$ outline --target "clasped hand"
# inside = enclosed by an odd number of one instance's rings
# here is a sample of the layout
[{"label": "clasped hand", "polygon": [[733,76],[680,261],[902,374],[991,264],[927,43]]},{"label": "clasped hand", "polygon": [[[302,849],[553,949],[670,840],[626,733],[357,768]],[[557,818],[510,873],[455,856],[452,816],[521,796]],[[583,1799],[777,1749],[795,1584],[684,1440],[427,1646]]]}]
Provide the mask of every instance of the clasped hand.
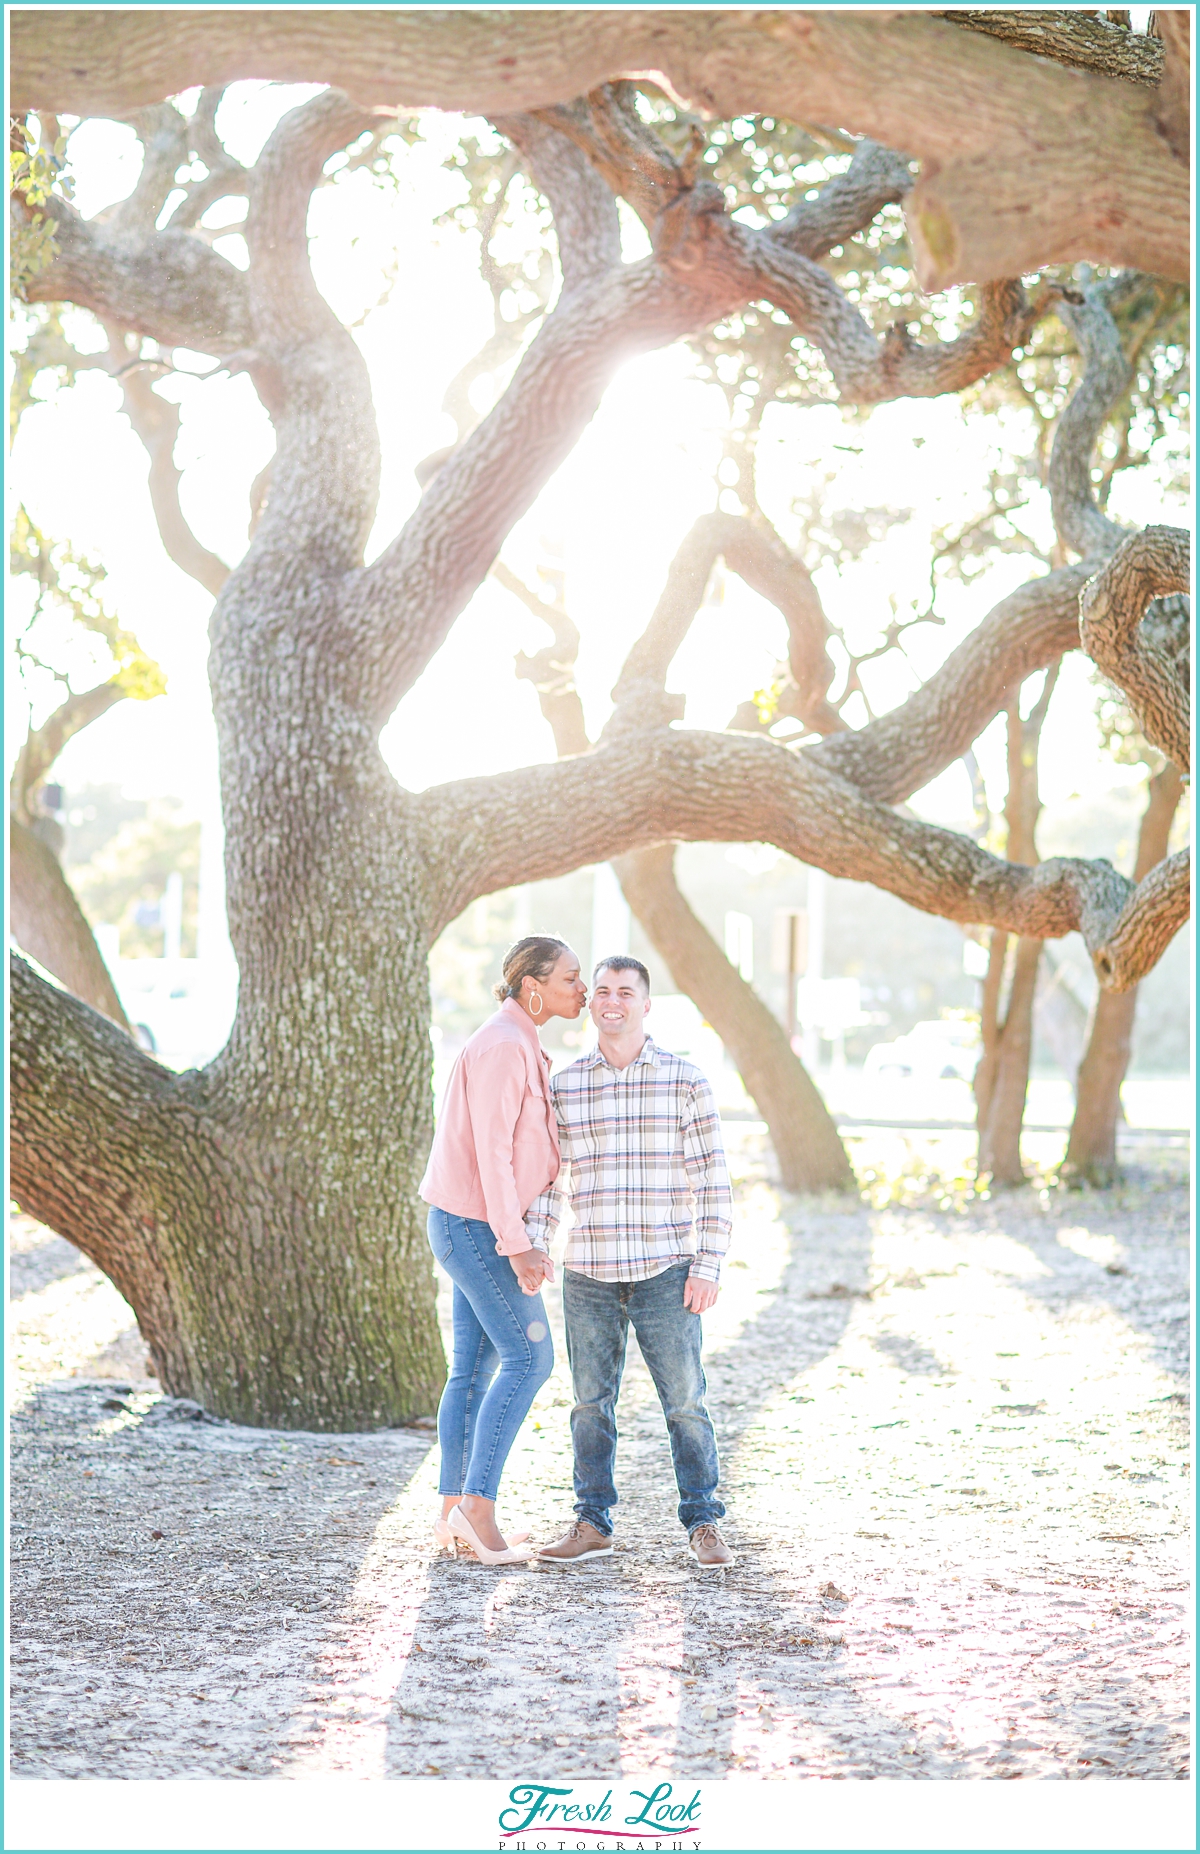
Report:
[{"label": "clasped hand", "polygon": [[508,1257],[522,1290],[527,1296],[535,1296],[540,1292],[543,1282],[552,1284],[554,1280],[554,1268],[549,1256],[540,1249],[533,1248]]}]

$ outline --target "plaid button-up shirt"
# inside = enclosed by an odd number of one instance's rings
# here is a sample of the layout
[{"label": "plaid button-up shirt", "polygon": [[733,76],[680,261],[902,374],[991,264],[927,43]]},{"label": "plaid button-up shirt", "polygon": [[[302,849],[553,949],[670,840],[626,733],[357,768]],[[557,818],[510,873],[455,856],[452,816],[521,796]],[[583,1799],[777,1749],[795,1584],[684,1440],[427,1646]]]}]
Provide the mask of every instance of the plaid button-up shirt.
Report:
[{"label": "plaid button-up shirt", "polygon": [[698,1067],[660,1048],[648,1036],[636,1058],[624,1069],[612,1069],[597,1047],[551,1078],[550,1088],[558,1123],[562,1164],[557,1180],[534,1200],[525,1215],[526,1231],[533,1245],[546,1249],[561,1216],[564,1194],[569,1194],[574,1215],[564,1266],[601,1280],[644,1280],[690,1258],[692,1275],[716,1282],[731,1233],[731,1195],[717,1109],[710,1084]]}]

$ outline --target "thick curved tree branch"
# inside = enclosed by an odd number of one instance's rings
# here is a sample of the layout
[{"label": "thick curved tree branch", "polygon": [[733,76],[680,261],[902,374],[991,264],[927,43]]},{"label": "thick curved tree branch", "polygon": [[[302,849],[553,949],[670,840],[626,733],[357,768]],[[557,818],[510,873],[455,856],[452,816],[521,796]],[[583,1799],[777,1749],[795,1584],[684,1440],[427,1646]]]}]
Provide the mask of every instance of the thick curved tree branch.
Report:
[{"label": "thick curved tree branch", "polygon": [[981,293],[979,315],[953,340],[928,344],[916,343],[903,323],[895,323],[881,339],[874,334],[860,312],[825,270],[805,257],[781,246],[770,231],[746,237],[746,259],[754,282],[747,295],[764,297],[788,314],[800,333],[821,351],[833,375],[841,401],[865,406],[902,397],[929,397],[962,390],[1010,359],[1015,348],[1023,346],[1044,309],[1045,298],[1029,299],[1018,281],[986,283]]},{"label": "thick curved tree branch", "polygon": [[701,605],[714,563],[719,559],[751,588],[776,606],[788,626],[788,664],[795,690],[790,709],[812,730],[828,735],[846,726],[826,697],[835,672],[825,649],[830,630],[809,572],[766,521],[716,511],[698,518],[673,558],[664,588],[643,634],[632,647],[612,694],[617,710],[606,731],[681,718],[682,700],[665,692],[666,674]]},{"label": "thick curved tree branch", "polygon": [[70,739],[125,697],[128,692],[117,677],[86,691],[70,693],[39,728],[31,729],[18,755],[10,783],[11,800],[14,810],[28,822],[33,816],[31,799]]},{"label": "thick curved tree branch", "polygon": [[1126,530],[1109,519],[1098,506],[1091,479],[1091,457],[1112,407],[1129,384],[1132,373],[1122,347],[1120,333],[1109,306],[1120,290],[1140,281],[1134,273],[1103,289],[1092,284],[1085,289],[1082,301],[1060,300],[1057,313],[1076,339],[1084,365],[1083,376],[1059,420],[1052,447],[1048,475],[1053,518],[1060,541],[1084,560],[1107,556],[1126,536]]},{"label": "thick curved tree branch", "polygon": [[128,1028],[126,1016],[90,927],[54,853],[29,825],[13,814],[9,827],[10,867],[10,932],[18,945],[80,999],[124,1030]]},{"label": "thick curved tree branch", "polygon": [[930,678],[902,704],[858,730],[847,731],[798,750],[804,756],[849,780],[865,795],[887,805],[902,803],[961,756],[1028,677],[1054,662],[1079,642],[1079,595],[1087,581],[1088,568],[1073,565],[1027,583],[998,603]]},{"label": "thick curved tree branch", "polygon": [[21,1208],[52,1228],[71,1230],[71,1240],[107,1274],[140,1316],[149,1311],[165,1335],[177,1332],[176,1318],[159,1259],[159,1230],[153,1155],[170,1140],[170,1106],[181,1097],[181,1079],[146,1056],[131,1039],[85,1003],[48,985],[21,959],[11,955],[11,1185]]},{"label": "thick curved tree branch", "polygon": [[230,575],[226,563],[200,543],[183,514],[179,496],[181,474],[174,461],[174,449],[181,423],[178,406],[159,397],[153,390],[152,370],[137,365],[121,371],[124,409],[149,458],[148,488],[159,533],[169,558],[215,597]]},{"label": "thick curved tree branch", "polygon": [[814,200],[801,199],[771,229],[772,241],[816,262],[867,226],[885,206],[902,202],[915,183],[907,157],[865,139],[858,143],[847,172],[826,182]]},{"label": "thick curved tree branch", "polygon": [[1125,540],[1102,569],[1084,587],[1080,600],[1080,634],[1084,650],[1130,703],[1147,738],[1186,774],[1190,772],[1190,710],[1189,661],[1164,641],[1154,637],[1143,622],[1150,604],[1166,595],[1188,592],[1190,581],[1190,538],[1184,530],[1154,525]]},{"label": "thick curved tree branch", "polygon": [[168,347],[183,347],[220,357],[246,346],[252,333],[246,275],[192,233],[170,229],[135,234],[84,219],[65,203],[51,196],[43,209],[54,220],[59,256],[31,279],[26,292],[30,302],[70,301],[92,311],[102,322],[134,329]]},{"label": "thick curved tree branch", "polygon": [[1161,133],[1177,159],[1184,164],[1190,159],[1191,125],[1191,36],[1192,14],[1190,8],[1173,8],[1155,11],[1156,29],[1162,40],[1165,57],[1164,69],[1156,109],[1156,121]]},{"label": "thick curved tree branch", "polygon": [[[889,810],[957,757],[1005,702],[1013,709],[1022,681],[1040,667],[1051,673],[1020,738],[1041,731],[1061,654],[1076,644],[1082,567],[1061,570],[1003,600],[927,684],[897,710],[859,732],[841,732],[815,746],[794,750],[764,740],[674,732],[662,724],[675,717],[662,688],[670,662],[695,614],[721,539],[727,562],[751,524],[721,516],[698,521],[681,550],[646,632],[632,649],[614,693],[617,714],[583,768],[595,778],[573,811],[569,797],[558,798],[558,826],[573,836],[567,866],[613,857],[611,815],[604,788],[623,791],[617,842],[633,883],[644,860],[636,800],[646,793],[649,838],[771,841],[806,863],[887,889],[916,907],[965,923],[987,923],[1030,940],[1081,930],[1106,989],[1126,990],[1150,969],[1186,915],[1187,885],[1177,871],[1135,888],[1107,864],[1064,859],[1033,867],[992,857],[974,840]],[[507,855],[504,822],[486,816],[489,800],[502,809],[501,783],[527,780],[530,792],[543,784],[545,768],[435,789],[417,802],[427,826],[456,830],[440,809],[448,802],[486,832],[487,854]],[[443,904],[449,918],[477,894],[507,884],[495,871]],[[744,799],[733,769],[739,747],[780,756],[743,775]],[[1032,816],[1026,817],[1017,854],[1033,863]],[[673,798],[690,820],[686,829],[662,825]],[[816,640],[809,601],[802,600],[796,630]],[[455,876],[470,881],[471,842],[466,839]],[[1146,601],[1168,590],[1160,580],[1145,580]],[[752,569],[763,557],[756,532],[747,551]],[[526,853],[520,880],[557,872],[557,867],[530,871]],[[600,842],[579,843],[579,833],[599,831]],[[522,816],[521,833],[536,829],[536,818]],[[769,550],[769,568],[787,566]],[[717,743],[725,741],[732,752],[726,763]],[[826,627],[817,602],[822,643]]]},{"label": "thick curved tree branch", "polygon": [[495,115],[567,102],[615,78],[651,74],[697,108],[727,120],[745,113],[777,115],[794,122],[830,120],[923,161],[923,174],[908,202],[908,219],[923,288],[999,278],[1081,258],[1186,279],[1191,218],[1185,161],[1176,158],[1159,128],[1159,93],[1144,86],[1069,69],[926,14],[831,11],[600,12],[368,11],[353,15],[212,9],[175,13],[46,9],[19,11],[13,19],[13,105],[81,114],[123,113],[194,86],[250,78],[335,83],[366,106],[430,106]]},{"label": "thick curved tree branch", "polygon": [[932,14],[956,26],[992,36],[1020,50],[1077,69],[1156,88],[1162,81],[1164,65],[1163,46],[1158,39],[1113,23],[1097,15],[1062,9],[962,9]]},{"label": "thick curved tree branch", "polygon": [[1096,947],[1089,946],[1099,981],[1108,990],[1122,992],[1131,989],[1153,968],[1180,927],[1188,920],[1190,909],[1190,849],[1183,850],[1161,862],[1138,885]]},{"label": "thick curved tree branch", "polygon": [[286,115],[272,133],[251,175],[246,237],[249,254],[248,286],[252,323],[251,345],[240,358],[277,426],[277,448],[272,467],[270,494],[247,556],[237,572],[240,597],[276,598],[283,581],[295,588],[298,622],[317,587],[328,588],[360,565],[375,509],[379,472],[378,440],[366,366],[359,350],[315,286],[308,258],[307,219],[310,196],[329,157],[371,127],[375,119],[330,89]]},{"label": "thick curved tree branch", "polygon": [[[680,187],[657,221],[655,257],[581,280],[564,295],[535,338],[496,408],[437,469],[415,514],[381,557],[346,586],[346,597],[363,607],[376,638],[364,642],[365,662],[381,651],[373,713],[382,721],[415,680],[492,564],[506,535],[580,436],[618,364],[636,352],[660,346],[764,296],[781,306],[822,350],[847,396],[862,402],[956,391],[1009,358],[1041,312],[1014,283],[986,287],[980,316],[958,340],[923,348],[895,328],[881,342],[825,270],[785,245],[727,218],[722,194],[709,182]],[[564,135],[557,153],[557,197],[562,200],[572,174],[582,199],[594,200],[595,176]]]},{"label": "thick curved tree branch", "polygon": [[[1033,938],[1057,937],[1078,929],[1092,951],[1104,946],[1133,889],[1108,863],[1058,857],[1031,869],[993,857],[970,839],[879,805],[805,755],[761,738],[648,728],[619,736],[590,755],[430,789],[415,802],[415,814],[428,840],[435,932],[480,893],[551,876],[662,840],[769,842],[828,874],[881,887],[920,909],[959,922],[992,925]],[[457,842],[456,867],[438,866],[434,843]]]},{"label": "thick curved tree branch", "polygon": [[[379,652],[374,712],[382,720],[416,679],[491,566],[507,534],[578,440],[618,365],[633,354],[665,344],[717,317],[742,298],[741,285],[710,267],[680,277],[649,258],[581,283],[563,298],[543,324],[498,404],[434,475],[413,517],[381,557],[347,585],[347,598],[363,609],[376,637],[363,648]],[[580,156],[580,175],[590,189],[594,179]]]},{"label": "thick curved tree branch", "polygon": [[176,172],[189,162],[188,124],[173,103],[164,102],[131,113],[127,120],[134,129],[142,148],[142,167],[134,190],[126,199],[107,209],[97,219],[119,235],[136,236],[151,233],[169,196],[176,187]]},{"label": "thick curved tree branch", "polygon": [[578,285],[598,279],[621,264],[621,234],[615,199],[600,177],[581,165],[563,136],[533,115],[495,116],[494,126],[520,154],[529,174],[550,205],[558,245],[564,296]]},{"label": "thick curved tree branch", "polygon": [[564,610],[541,599],[500,560],[492,568],[492,576],[550,628],[554,642],[531,657],[521,652],[514,661],[517,678],[533,682],[544,717],[552,729],[557,755],[564,757],[589,752],[591,747],[574,673],[580,639],[578,629]]},{"label": "thick curved tree branch", "polygon": [[867,143],[844,178],[829,183],[814,202],[803,202],[778,225],[757,231],[727,218],[722,190],[696,175],[697,142],[687,160],[679,162],[636,112],[631,85],[608,85],[572,105],[543,113],[588,156],[611,188],[628,199],[649,228],[659,259],[681,270],[703,265],[745,270],[746,300],[763,296],[787,313],[801,334],[822,352],[844,400],[865,404],[902,396],[929,396],[961,389],[1009,358],[1026,341],[1045,299],[1030,304],[1018,282],[1007,281],[984,288],[978,317],[956,340],[925,345],[914,343],[903,324],[895,324],[881,340],[835,280],[813,260],[837,240],[862,229],[889,200],[901,197],[913,183],[904,159]]}]

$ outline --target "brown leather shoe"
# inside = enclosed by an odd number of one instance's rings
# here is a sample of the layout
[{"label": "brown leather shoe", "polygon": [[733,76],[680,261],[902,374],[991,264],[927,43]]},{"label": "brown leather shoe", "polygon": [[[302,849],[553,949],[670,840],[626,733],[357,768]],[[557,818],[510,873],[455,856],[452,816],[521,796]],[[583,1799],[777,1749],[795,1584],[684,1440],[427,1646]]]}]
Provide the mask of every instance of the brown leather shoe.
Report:
[{"label": "brown leather shoe", "polygon": [[553,1545],[540,1549],[537,1555],[538,1562],[569,1564],[584,1560],[613,1554],[613,1541],[611,1535],[605,1535],[587,1521],[576,1520],[565,1535]]},{"label": "brown leather shoe", "polygon": [[736,1562],[736,1556],[728,1547],[714,1524],[704,1524],[695,1528],[689,1535],[689,1551],[702,1570],[724,1568]]}]

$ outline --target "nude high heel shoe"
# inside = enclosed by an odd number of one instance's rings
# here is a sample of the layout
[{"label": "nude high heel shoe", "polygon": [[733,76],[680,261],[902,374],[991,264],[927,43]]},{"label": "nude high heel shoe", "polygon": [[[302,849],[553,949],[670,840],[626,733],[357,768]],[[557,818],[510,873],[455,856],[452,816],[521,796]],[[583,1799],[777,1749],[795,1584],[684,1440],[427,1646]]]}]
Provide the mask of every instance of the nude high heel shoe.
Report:
[{"label": "nude high heel shoe", "polygon": [[[452,1552],[456,1549],[456,1541],[445,1519],[440,1517],[434,1521],[433,1532],[435,1541],[439,1547]],[[514,1530],[509,1536],[512,1545],[518,1545],[528,1540],[530,1536],[530,1529]]]},{"label": "nude high heel shoe", "polygon": [[497,1553],[483,1544],[459,1506],[455,1506],[451,1511],[446,1522],[449,1530],[454,1537],[462,1540],[472,1548],[481,1562],[487,1565],[501,1565],[527,1562],[532,1555],[532,1551],[529,1547],[508,1548]]}]

